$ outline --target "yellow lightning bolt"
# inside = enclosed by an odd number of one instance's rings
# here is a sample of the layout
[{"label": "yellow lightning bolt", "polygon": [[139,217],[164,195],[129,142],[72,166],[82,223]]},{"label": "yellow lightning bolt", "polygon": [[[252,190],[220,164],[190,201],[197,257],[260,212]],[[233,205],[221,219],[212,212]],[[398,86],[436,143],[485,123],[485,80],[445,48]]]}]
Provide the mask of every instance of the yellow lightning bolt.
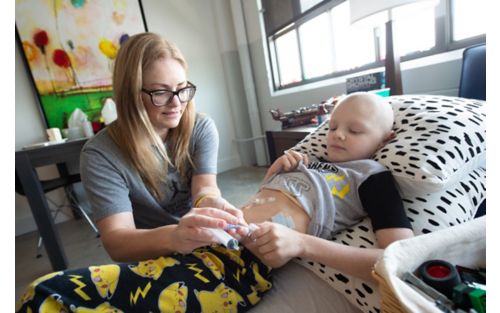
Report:
[{"label": "yellow lightning bolt", "polygon": [[144,289],[143,291],[141,288],[142,287],[138,287],[136,292],[134,295],[131,291],[130,296],[130,303],[135,305],[138,299],[139,295],[144,299],[149,291],[151,287],[151,282],[148,282],[148,283]]},{"label": "yellow lightning bolt", "polygon": [[340,176],[335,174],[330,174],[325,176],[326,180],[328,181],[333,179],[335,181],[343,180],[346,177],[343,175]]},{"label": "yellow lightning bolt", "polygon": [[205,283],[207,283],[210,281],[205,277],[200,274],[204,271],[202,269],[198,268],[196,263],[191,263],[193,264],[187,264],[189,269],[193,271],[197,272],[194,276],[196,277]]},{"label": "yellow lightning bolt", "polygon": [[348,184],[347,183],[339,192],[335,186],[331,189],[331,192],[333,196],[337,196],[342,199],[344,199],[345,195],[349,192],[350,188],[350,185]]},{"label": "yellow lightning bolt", "polygon": [[69,280],[78,286],[78,287],[74,289],[74,292],[80,296],[80,297],[86,301],[90,300],[91,298],[81,289],[87,286],[86,285],[86,284],[79,280],[80,278],[81,280],[82,276],[76,275],[68,275],[72,277],[74,277]]}]

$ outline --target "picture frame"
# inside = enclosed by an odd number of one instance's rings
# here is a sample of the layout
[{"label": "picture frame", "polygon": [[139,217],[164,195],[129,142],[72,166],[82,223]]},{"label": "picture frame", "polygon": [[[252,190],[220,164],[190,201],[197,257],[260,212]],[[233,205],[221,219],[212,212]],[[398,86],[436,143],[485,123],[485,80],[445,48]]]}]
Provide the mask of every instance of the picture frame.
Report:
[{"label": "picture frame", "polygon": [[69,118],[76,109],[80,109],[87,117],[96,132],[102,123],[101,111],[106,101],[112,97],[112,74],[113,62],[120,47],[129,37],[135,34],[148,31],[141,0],[119,0],[115,1],[81,0],[46,1],[32,0],[16,0],[16,40],[32,86],[36,95],[36,100],[46,128],[67,128]]}]

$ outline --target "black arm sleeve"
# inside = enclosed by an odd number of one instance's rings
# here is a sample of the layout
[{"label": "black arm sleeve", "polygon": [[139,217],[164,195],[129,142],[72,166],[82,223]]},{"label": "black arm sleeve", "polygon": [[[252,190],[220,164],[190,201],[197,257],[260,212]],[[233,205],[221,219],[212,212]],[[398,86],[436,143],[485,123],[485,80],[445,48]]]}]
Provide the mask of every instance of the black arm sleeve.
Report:
[{"label": "black arm sleeve", "polygon": [[402,200],[397,188],[392,174],[388,171],[384,171],[371,176],[363,182],[359,188],[359,196],[364,209],[368,214],[371,219],[373,231],[386,228],[412,228],[403,206]]}]

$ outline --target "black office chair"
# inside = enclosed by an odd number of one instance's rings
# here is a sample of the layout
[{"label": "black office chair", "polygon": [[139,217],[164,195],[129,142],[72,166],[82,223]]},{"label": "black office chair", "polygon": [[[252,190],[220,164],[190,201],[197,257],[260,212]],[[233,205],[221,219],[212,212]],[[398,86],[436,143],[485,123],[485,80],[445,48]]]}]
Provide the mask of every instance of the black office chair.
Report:
[{"label": "black office chair", "polygon": [[[72,184],[82,181],[81,180],[80,174],[71,174],[65,176],[47,180],[41,180],[42,188],[45,194],[56,189],[65,187],[65,194],[69,201],[70,199],[70,204],[64,204],[60,205],[56,203],[48,197],[46,197],[47,201],[57,208],[53,212],[53,219],[55,220],[58,214],[63,207],[69,207],[76,208],[85,218],[95,232],[98,238],[100,233],[86,212],[80,205],[74,194],[72,190],[68,189]],[[20,181],[17,171],[16,170],[15,185],[15,192],[25,197],[24,189]],[[39,236],[37,247],[37,258],[41,257],[41,252],[40,252],[43,240],[41,236]]]},{"label": "black office chair", "polygon": [[483,100],[486,100],[486,44],[481,44],[466,48],[463,53],[462,68],[458,97],[460,97]]},{"label": "black office chair", "polygon": [[[486,44],[479,44],[481,45],[476,45],[466,48],[463,53],[461,77],[458,96],[466,98],[482,100],[486,100]],[[486,214],[486,198],[478,208],[475,217],[479,217]]]}]

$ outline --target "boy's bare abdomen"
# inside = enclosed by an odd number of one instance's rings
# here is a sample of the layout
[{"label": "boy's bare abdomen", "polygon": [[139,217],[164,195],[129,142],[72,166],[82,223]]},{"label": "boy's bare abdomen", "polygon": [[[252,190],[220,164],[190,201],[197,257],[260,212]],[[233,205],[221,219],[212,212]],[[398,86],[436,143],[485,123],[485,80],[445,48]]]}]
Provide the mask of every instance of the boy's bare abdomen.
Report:
[{"label": "boy's bare abdomen", "polygon": [[277,216],[287,218],[293,219],[294,229],[302,233],[306,233],[309,225],[310,219],[306,212],[300,205],[282,193],[281,191],[269,189],[262,189],[250,200],[248,204],[242,207],[242,210],[246,223],[260,223],[266,221],[270,221]]}]

